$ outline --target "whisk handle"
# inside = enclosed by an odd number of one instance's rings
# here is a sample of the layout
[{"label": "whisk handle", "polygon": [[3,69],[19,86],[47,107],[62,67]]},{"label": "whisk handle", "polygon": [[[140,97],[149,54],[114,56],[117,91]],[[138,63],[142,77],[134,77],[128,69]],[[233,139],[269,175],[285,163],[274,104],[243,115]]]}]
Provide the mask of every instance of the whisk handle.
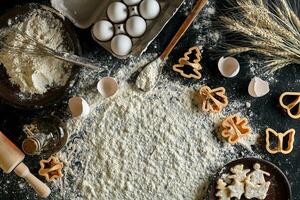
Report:
[{"label": "whisk handle", "polygon": [[52,54],[54,55],[53,56],[59,59],[75,64],[80,66],[87,67],[91,69],[99,71],[104,71],[108,69],[102,65],[97,61],[82,57],[72,54],[64,52],[56,52]]}]

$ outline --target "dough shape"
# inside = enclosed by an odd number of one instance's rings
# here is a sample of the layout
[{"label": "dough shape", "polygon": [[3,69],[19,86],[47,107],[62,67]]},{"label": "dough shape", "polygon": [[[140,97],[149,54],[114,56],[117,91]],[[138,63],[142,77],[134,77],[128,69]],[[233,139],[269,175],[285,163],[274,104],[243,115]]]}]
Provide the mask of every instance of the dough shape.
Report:
[{"label": "dough shape", "polygon": [[219,179],[217,183],[217,187],[216,187],[218,190],[217,194],[216,192],[216,197],[220,197],[217,199],[222,200],[230,200],[230,192],[228,188],[226,186],[228,185],[221,179]]},{"label": "dough shape", "polygon": [[270,173],[267,172],[260,169],[261,168],[260,164],[257,163],[253,165],[254,171],[249,174],[245,182],[245,197],[248,199],[256,198],[262,200],[266,198],[268,190],[269,190],[270,182],[266,182],[264,176],[270,176]]},{"label": "dough shape", "polygon": [[245,169],[244,171],[244,165],[240,164],[242,165],[237,165],[231,168],[230,170],[233,174],[234,175],[229,175],[228,178],[241,182],[244,182],[246,180],[247,176],[247,174],[252,170],[248,169]]},{"label": "dough shape", "polygon": [[228,188],[230,192],[230,198],[234,198],[235,197],[239,199],[241,199],[241,198],[245,191],[244,187],[245,187],[244,183],[241,182],[234,179],[232,184],[229,185]]},{"label": "dough shape", "polygon": [[[270,176],[270,173],[262,170],[260,164],[256,163],[253,166],[253,172],[249,169],[244,169],[244,165],[240,164],[233,167],[230,170],[232,174],[224,174],[226,175],[221,177],[223,178],[218,180],[216,189],[219,191],[216,194],[216,196],[219,197],[219,200],[229,200],[233,198],[236,199],[241,199],[242,195],[248,199],[253,199],[253,198],[262,200],[266,198],[271,183],[265,181],[265,176]],[[232,181],[227,182],[226,179],[231,179]]]}]

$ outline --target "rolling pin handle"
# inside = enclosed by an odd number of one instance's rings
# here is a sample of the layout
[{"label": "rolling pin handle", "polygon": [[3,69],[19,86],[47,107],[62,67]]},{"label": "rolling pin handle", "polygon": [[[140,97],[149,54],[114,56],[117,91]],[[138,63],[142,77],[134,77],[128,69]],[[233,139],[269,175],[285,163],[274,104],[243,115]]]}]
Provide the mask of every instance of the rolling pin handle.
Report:
[{"label": "rolling pin handle", "polygon": [[41,181],[32,174],[31,173],[28,168],[24,163],[20,163],[15,169],[14,171],[18,176],[23,178],[27,181],[40,197],[45,198],[46,198],[50,195],[51,191],[48,186]]}]

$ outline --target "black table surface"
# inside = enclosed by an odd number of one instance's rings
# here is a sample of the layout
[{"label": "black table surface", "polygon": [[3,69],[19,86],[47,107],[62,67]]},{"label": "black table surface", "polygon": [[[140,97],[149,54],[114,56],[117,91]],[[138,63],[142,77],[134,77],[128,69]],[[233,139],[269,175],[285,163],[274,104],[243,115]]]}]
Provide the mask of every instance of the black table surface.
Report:
[{"label": "black table surface", "polygon": [[[207,50],[204,55],[203,62],[204,69],[203,76],[210,75],[211,79],[207,80],[207,84],[213,86],[225,86],[232,99],[239,99],[251,103],[251,110],[254,114],[251,123],[255,124],[256,130],[264,136],[264,130],[269,127],[279,131],[284,131],[293,128],[296,130],[294,149],[292,153],[288,155],[271,155],[266,152],[262,144],[256,148],[256,152],[282,169],[288,178],[292,187],[293,195],[294,200],[300,199],[300,134],[300,122],[290,118],[280,109],[278,101],[279,96],[284,92],[289,91],[300,91],[300,66],[289,66],[273,74],[275,81],[271,82],[271,92],[267,95],[261,98],[251,98],[247,92],[248,84],[252,77],[249,67],[249,58],[258,56],[245,54],[237,56],[241,63],[241,72],[235,79],[226,79],[221,76],[217,70],[217,60],[214,55],[214,51]],[[22,137],[21,126],[36,116],[45,115],[55,112],[61,117],[65,117],[66,101],[71,94],[67,93],[64,99],[53,106],[40,110],[20,110],[7,105],[1,101],[0,104],[0,130],[5,133],[9,133],[8,137],[19,146]],[[25,185],[21,190],[18,184],[25,183],[13,174],[6,174],[0,173],[0,200],[6,200],[15,199],[19,200],[26,199],[39,199],[29,187]],[[147,52],[161,52],[168,42],[185,19],[185,10],[191,7],[191,3],[187,3],[174,17],[148,49]],[[90,52],[93,52],[94,58],[104,63],[111,62],[107,60],[114,59],[116,65],[130,62],[127,60],[119,60],[111,57],[111,55],[98,45],[91,39],[89,30],[84,30],[76,29],[83,49],[83,55],[91,56]],[[207,35],[211,27],[204,27],[201,31],[191,27],[174,50],[169,60],[170,63],[175,63],[189,47],[197,45],[195,35]],[[191,86],[197,81],[184,80],[173,72],[169,68],[165,68],[164,74],[169,77],[170,81],[179,78],[183,85]],[[30,166],[32,173],[37,174],[38,168],[37,164],[39,157],[27,157],[24,162]],[[18,0],[20,1],[6,1],[1,3],[0,14],[14,5],[33,1]],[[219,6],[223,1],[216,0],[211,2]],[[203,48],[208,49],[209,45],[209,41]],[[48,199],[57,199],[54,194]],[[48,4],[48,1],[35,1]]]}]

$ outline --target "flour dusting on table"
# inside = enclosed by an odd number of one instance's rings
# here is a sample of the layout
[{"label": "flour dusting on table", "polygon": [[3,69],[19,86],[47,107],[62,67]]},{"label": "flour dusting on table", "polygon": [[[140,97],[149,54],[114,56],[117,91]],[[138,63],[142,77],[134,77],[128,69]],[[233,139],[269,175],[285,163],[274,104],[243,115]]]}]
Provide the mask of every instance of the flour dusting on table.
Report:
[{"label": "flour dusting on table", "polygon": [[[190,87],[184,86],[177,82],[172,82],[163,77],[154,89],[146,93],[142,92],[133,84],[127,82],[128,73],[134,71],[154,57],[150,55],[143,59],[132,64],[128,67],[123,67],[115,76],[120,83],[120,90],[114,97],[107,99],[102,98],[95,90],[87,92],[86,87],[89,77],[82,76],[84,85],[76,92],[80,95],[84,95],[93,109],[88,118],[77,121],[69,120],[68,125],[69,132],[73,134],[67,147],[59,156],[66,162],[65,179],[56,186],[62,188],[61,195],[65,198],[93,199],[134,199],[138,200],[153,199],[193,199],[204,196],[209,182],[209,178],[220,167],[239,156],[241,152],[250,152],[244,148],[232,146],[218,138],[217,130],[219,122],[228,114],[239,112],[244,105],[238,102],[232,102],[225,112],[217,115],[213,115],[201,112],[193,101],[193,95],[200,84]],[[75,194],[74,191],[82,191]]]}]

